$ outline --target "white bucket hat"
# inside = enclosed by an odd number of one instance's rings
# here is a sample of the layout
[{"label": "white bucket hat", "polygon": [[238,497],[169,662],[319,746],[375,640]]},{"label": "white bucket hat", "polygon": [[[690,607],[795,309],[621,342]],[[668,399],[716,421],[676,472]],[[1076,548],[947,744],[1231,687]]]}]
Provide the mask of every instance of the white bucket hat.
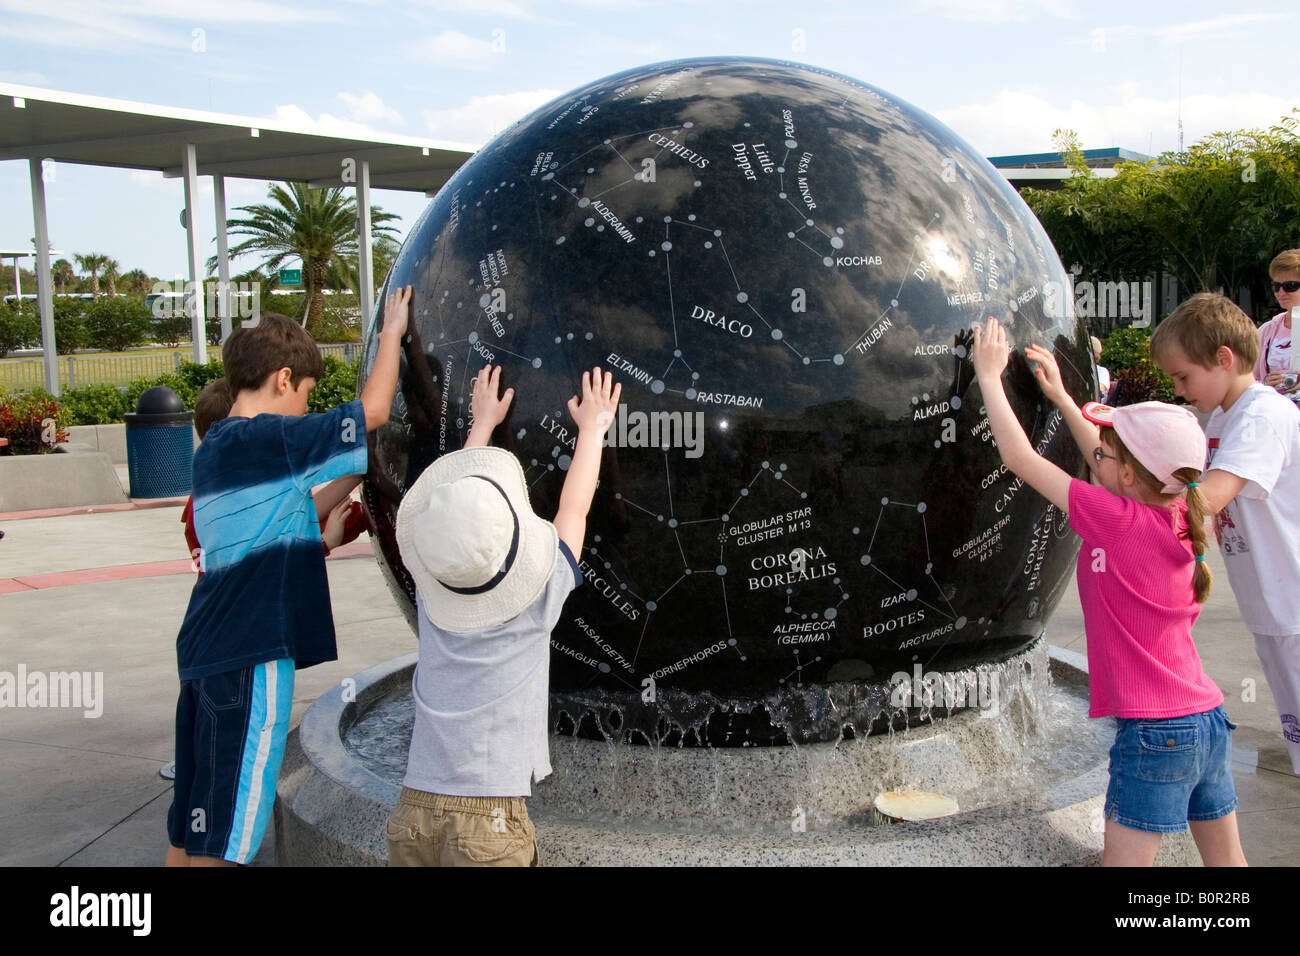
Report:
[{"label": "white bucket hat", "polygon": [[498,447],[474,447],[445,454],[429,465],[403,497],[397,516],[396,536],[402,561],[412,576],[429,620],[443,630],[459,633],[486,630],[514,618],[538,597],[553,573],[557,557],[558,534],[553,524],[537,516],[530,506],[523,469],[513,454]]}]

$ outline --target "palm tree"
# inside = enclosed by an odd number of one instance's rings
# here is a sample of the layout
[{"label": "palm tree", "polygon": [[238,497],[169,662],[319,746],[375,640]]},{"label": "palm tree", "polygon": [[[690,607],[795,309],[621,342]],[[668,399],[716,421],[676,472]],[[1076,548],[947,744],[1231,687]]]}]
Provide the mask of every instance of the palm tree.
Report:
[{"label": "palm tree", "polygon": [[109,256],[102,254],[74,254],[75,259],[82,270],[90,273],[92,298],[97,299],[99,292],[99,272],[109,260]]},{"label": "palm tree", "polygon": [[119,276],[118,272],[119,268],[119,262],[111,257],[107,257],[102,267],[103,271],[103,276],[107,285],[107,294],[111,297],[116,296],[116,289],[115,285],[116,281]]},{"label": "palm tree", "polygon": [[69,261],[61,258],[53,263],[51,269],[51,274],[57,293],[61,294],[65,292],[68,286],[76,280],[75,269]]},{"label": "palm tree", "polygon": [[130,295],[143,296],[150,292],[153,280],[144,270],[137,268],[123,274],[120,278],[125,288]]},{"label": "palm tree", "polygon": [[[250,252],[266,254],[262,269],[274,273],[285,263],[296,259],[301,260],[307,301],[303,324],[310,332],[321,320],[324,302],[323,290],[327,283],[355,288],[356,272],[347,263],[357,255],[356,200],[342,188],[312,189],[301,183],[289,183],[287,187],[274,183],[269,189],[270,203],[238,207],[247,217],[228,221],[229,233],[251,237],[230,250],[231,257]],[[371,206],[372,236],[396,233],[395,227],[380,224],[400,218]],[[215,269],[215,257],[208,262],[209,274]]]}]

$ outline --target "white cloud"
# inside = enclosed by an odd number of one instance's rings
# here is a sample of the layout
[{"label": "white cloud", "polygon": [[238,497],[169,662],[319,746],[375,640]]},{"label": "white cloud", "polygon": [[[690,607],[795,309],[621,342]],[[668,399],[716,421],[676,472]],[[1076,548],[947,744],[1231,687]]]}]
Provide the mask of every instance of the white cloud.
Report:
[{"label": "white cloud", "polygon": [[[1111,101],[1103,103],[1100,96],[1091,104],[1075,98],[1067,103],[1050,101],[1037,93],[1021,89],[1003,89],[993,101],[935,110],[935,115],[969,141],[983,156],[1052,151],[1051,134],[1055,128],[1074,129],[1085,148],[1121,147],[1152,155],[1177,147],[1178,100],[1139,96],[1135,85],[1127,82],[1109,90]],[[1293,107],[1290,99],[1265,93],[1244,92],[1220,94],[1197,94],[1184,97],[1181,106],[1185,145],[1190,145],[1214,131],[1272,126]]]},{"label": "white cloud", "polygon": [[525,0],[467,0],[419,0],[418,5],[446,13],[469,14],[486,18],[496,18],[534,22],[545,22],[544,18],[533,9],[533,5]]},{"label": "white cloud", "polygon": [[371,90],[367,90],[359,96],[344,91],[339,93],[338,97],[344,104],[351,118],[356,122],[367,123],[379,121],[399,126],[404,122],[401,115],[396,109],[385,104],[381,98]]},{"label": "white cloud", "polygon": [[465,105],[444,110],[424,110],[423,117],[430,133],[438,138],[460,142],[482,144],[494,135],[559,95],[564,91],[551,89],[538,89],[504,94],[490,94],[472,97]]},{"label": "white cloud", "polygon": [[22,44],[70,49],[123,51],[145,47],[179,48],[190,49],[196,38],[192,31],[217,24],[258,25],[337,21],[339,14],[305,7],[300,9],[259,0],[224,0],[219,4],[201,0],[57,0],[0,0],[0,35]]},{"label": "white cloud", "polygon": [[487,33],[480,37],[471,36],[456,30],[446,30],[434,36],[425,37],[417,41],[408,48],[409,56],[433,65],[445,60],[470,61],[484,59],[493,53],[492,35]]},{"label": "white cloud", "polygon": [[1177,24],[1173,24],[1153,29],[1151,33],[1166,43],[1178,43],[1186,40],[1209,36],[1213,37],[1216,41],[1231,33],[1236,32],[1233,28],[1280,20],[1294,19],[1294,15],[1276,14],[1239,14]]},{"label": "white cloud", "polygon": [[1090,45],[1094,53],[1103,53],[1110,44],[1155,39],[1166,45],[1175,45],[1190,41],[1207,38],[1217,43],[1230,36],[1250,36],[1263,23],[1295,19],[1294,15],[1278,14],[1239,14],[1203,20],[1148,28],[1140,28],[1130,25],[1091,28],[1086,35],[1073,38],[1069,42],[1073,45]]},{"label": "white cloud", "polygon": [[128,19],[153,20],[167,19],[180,20],[198,26],[214,22],[230,22],[242,24],[259,24],[327,21],[337,19],[335,14],[312,7],[296,7],[256,0],[224,0],[220,3],[213,3],[208,0],[60,0],[56,4],[44,0],[0,0],[0,9],[9,13],[47,18],[98,27]]},{"label": "white cloud", "polygon": [[363,138],[383,137],[383,131],[377,130],[363,122],[335,116],[329,113],[321,113],[316,117],[294,104],[284,104],[276,106],[271,116],[267,117],[275,123],[284,125],[294,129],[303,130],[319,134],[334,134],[348,137]]},{"label": "white cloud", "polygon": [[1059,17],[1070,16],[1073,12],[1072,0],[923,0],[922,9],[933,12],[949,19],[969,21],[1026,21],[1034,14],[1044,13]]}]

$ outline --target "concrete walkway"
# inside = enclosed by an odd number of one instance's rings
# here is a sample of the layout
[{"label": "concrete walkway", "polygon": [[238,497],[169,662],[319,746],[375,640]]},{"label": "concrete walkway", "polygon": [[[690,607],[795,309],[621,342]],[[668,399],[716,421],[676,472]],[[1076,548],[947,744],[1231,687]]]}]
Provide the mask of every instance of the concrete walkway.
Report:
[{"label": "concrete walkway", "polygon": [[[0,710],[0,865],[158,865],[166,849],[165,822],[172,787],[156,773],[172,756],[176,696],[175,637],[193,585],[177,503],[157,507],[121,506],[115,510],[26,517],[0,515],[0,663],[0,670],[102,672],[103,715],[92,719],[71,708]],[[1230,716],[1241,725],[1234,737],[1234,775],[1240,802],[1239,819],[1247,859],[1254,865],[1293,865],[1300,860],[1300,777],[1292,775],[1273,702],[1216,553],[1209,558],[1217,584],[1197,626],[1198,645],[1207,670],[1224,691]],[[327,563],[341,660],[297,672],[292,725],[323,690],[360,670],[413,649],[416,642],[381,577],[365,538],[335,553]],[[1076,592],[1071,584],[1048,629],[1051,642],[1081,652],[1087,650]],[[269,834],[256,863],[273,866],[273,842]]]}]

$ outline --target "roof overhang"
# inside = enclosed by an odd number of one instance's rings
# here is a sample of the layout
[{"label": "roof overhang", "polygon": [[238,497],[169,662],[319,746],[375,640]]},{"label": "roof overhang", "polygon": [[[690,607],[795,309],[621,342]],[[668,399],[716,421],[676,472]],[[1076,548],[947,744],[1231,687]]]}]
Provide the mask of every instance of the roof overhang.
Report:
[{"label": "roof overhang", "polygon": [[259,180],[304,182],[316,186],[341,186],[356,183],[362,160],[369,162],[370,188],[415,191],[433,195],[476,150],[472,145],[389,135],[375,138],[362,138],[294,128],[257,118],[183,109],[0,83],[0,160],[32,159],[98,166],[157,170],[169,176],[181,175],[181,151],[188,143],[196,146],[197,174]]}]

